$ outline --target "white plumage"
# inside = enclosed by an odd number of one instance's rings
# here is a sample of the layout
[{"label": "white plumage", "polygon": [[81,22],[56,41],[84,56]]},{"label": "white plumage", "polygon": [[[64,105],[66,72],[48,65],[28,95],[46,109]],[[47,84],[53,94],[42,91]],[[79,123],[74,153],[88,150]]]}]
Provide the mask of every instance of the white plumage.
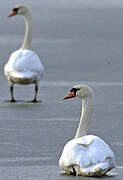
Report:
[{"label": "white plumage", "polygon": [[11,102],[15,102],[13,90],[15,84],[26,85],[30,84],[34,84],[35,86],[35,91],[34,100],[33,98],[32,102],[36,102],[37,100],[38,85],[40,80],[43,76],[44,72],[44,67],[39,57],[34,51],[30,50],[31,38],[31,20],[32,22],[31,14],[29,10],[26,6],[20,5],[22,6],[18,6],[12,10],[14,11],[8,16],[11,17],[19,14],[24,16],[25,24],[25,35],[23,43],[20,49],[12,53],[7,64],[5,65],[4,70],[5,75],[8,80],[10,84],[11,100]]},{"label": "white plumage", "polygon": [[74,139],[70,140],[64,147],[62,154],[59,160],[59,165],[61,169],[65,171],[66,174],[80,175],[87,176],[102,176],[113,168],[115,167],[115,157],[113,152],[107,144],[100,138],[96,136],[92,135],[87,135],[87,132],[88,120],[90,120],[93,109],[93,102],[94,94],[91,88],[87,86],[83,85],[77,85],[72,88],[70,94],[64,97],[64,99],[66,99],[76,97],[81,98],[83,99],[82,106],[82,112],[79,125]]},{"label": "white plumage", "polygon": [[70,140],[65,146],[60,159],[59,162],[60,167],[68,174],[74,174],[76,171],[76,175],[91,176],[99,176],[103,175],[110,170],[115,167],[115,159],[114,154],[107,144],[100,138],[96,136],[92,135],[87,135],[80,138]]},{"label": "white plumage", "polygon": [[29,84],[37,82],[43,77],[44,71],[44,67],[41,62],[37,54],[30,50],[26,49],[20,49],[12,53],[8,62],[5,66],[4,71],[7,78],[7,79],[13,83],[18,84]]}]

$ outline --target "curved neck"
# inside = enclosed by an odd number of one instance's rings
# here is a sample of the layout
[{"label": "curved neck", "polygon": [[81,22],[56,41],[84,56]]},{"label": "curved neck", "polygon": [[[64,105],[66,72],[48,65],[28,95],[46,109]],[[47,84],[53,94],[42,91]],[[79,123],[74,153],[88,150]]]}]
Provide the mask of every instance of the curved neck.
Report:
[{"label": "curved neck", "polygon": [[80,121],[78,128],[76,133],[75,138],[79,138],[87,134],[88,122],[91,117],[91,116],[93,109],[93,96],[94,95],[90,96],[89,97],[84,99],[82,102],[82,109]]},{"label": "curved neck", "polygon": [[25,25],[25,35],[23,43],[21,47],[21,49],[29,49],[30,48],[31,40],[32,31],[31,24],[31,20],[32,20],[30,12],[29,11],[24,15]]}]

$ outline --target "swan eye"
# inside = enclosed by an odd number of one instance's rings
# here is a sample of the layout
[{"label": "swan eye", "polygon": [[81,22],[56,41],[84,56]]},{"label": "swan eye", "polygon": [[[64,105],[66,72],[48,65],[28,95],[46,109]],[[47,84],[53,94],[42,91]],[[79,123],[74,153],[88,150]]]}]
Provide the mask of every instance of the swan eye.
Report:
[{"label": "swan eye", "polygon": [[75,93],[79,90],[81,89],[77,88],[79,89],[75,88],[73,88],[69,91],[72,92],[74,91]]},{"label": "swan eye", "polygon": [[14,8],[13,11],[17,12],[19,9],[20,8]]},{"label": "swan eye", "polygon": [[72,92],[76,92],[77,91],[76,88],[73,88],[69,91]]}]

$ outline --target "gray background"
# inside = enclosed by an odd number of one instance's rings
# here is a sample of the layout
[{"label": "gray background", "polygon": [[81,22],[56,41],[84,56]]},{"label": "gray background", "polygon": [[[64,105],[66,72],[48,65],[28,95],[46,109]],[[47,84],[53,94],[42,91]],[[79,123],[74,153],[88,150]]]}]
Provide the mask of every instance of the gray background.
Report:
[{"label": "gray background", "polygon": [[[91,86],[95,92],[95,108],[92,119],[89,124],[88,134],[94,134],[99,136],[105,140],[111,147],[115,153],[116,157],[117,169],[110,173],[110,176],[104,177],[106,179],[122,179],[123,171],[123,158],[122,154],[123,150],[123,78],[122,74],[123,68],[123,1],[109,0],[79,0],[47,0],[29,1],[5,0],[0,2],[0,85],[0,180],[52,180],[59,179],[63,180],[76,179],[90,179],[92,178],[64,176],[58,166],[58,160],[61,154],[64,144],[74,136],[79,121],[81,106],[81,101],[77,99],[62,101],[62,97],[67,94],[69,90],[73,85],[80,84],[85,84]],[[22,17],[14,17],[8,20],[7,16],[17,4],[25,4],[29,6],[33,14],[33,34],[32,49],[40,55],[42,61],[46,68],[46,72],[42,82],[40,84],[40,88],[38,98],[43,103],[34,104],[23,102],[13,104],[5,102],[6,99],[10,99],[9,88],[7,81],[4,76],[3,72],[3,68],[11,53],[18,48],[19,48],[22,42],[24,33],[24,23]],[[20,86],[15,88],[15,95],[17,99],[24,100],[32,100],[34,87],[32,86]]]}]

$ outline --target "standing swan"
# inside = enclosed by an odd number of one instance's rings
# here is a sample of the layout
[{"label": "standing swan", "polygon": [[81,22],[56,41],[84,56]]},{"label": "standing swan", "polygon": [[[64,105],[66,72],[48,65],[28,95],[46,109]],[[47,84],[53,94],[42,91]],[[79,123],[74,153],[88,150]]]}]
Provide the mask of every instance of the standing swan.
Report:
[{"label": "standing swan", "polygon": [[13,9],[13,12],[7,17],[11,17],[15,15],[19,14],[24,16],[25,24],[25,36],[24,41],[20,49],[19,49],[12,53],[7,64],[5,65],[4,70],[5,75],[10,83],[11,101],[11,102],[15,102],[13,90],[14,86],[14,84],[26,85],[31,84],[35,84],[35,93],[34,98],[32,101],[32,102],[36,102],[37,100],[38,87],[39,81],[42,77],[44,73],[44,67],[41,62],[39,57],[36,53],[31,50],[30,51],[31,37],[31,19],[32,21],[31,15],[29,9],[25,6],[21,5]]},{"label": "standing swan", "polygon": [[93,102],[94,94],[91,88],[87,86],[83,85],[78,85],[73,87],[70,91],[71,92],[69,95],[64,97],[64,99],[72,98],[74,97],[81,98],[83,99],[82,106],[82,112],[79,125],[74,139],[70,140],[65,146],[59,161],[59,165],[61,169],[65,171],[65,173],[70,174],[76,175],[91,176],[102,176],[113,168],[115,167],[115,159],[114,154],[108,145],[100,138],[96,136],[92,135],[87,135],[87,129],[88,121],[91,117],[91,116],[93,109]]}]

